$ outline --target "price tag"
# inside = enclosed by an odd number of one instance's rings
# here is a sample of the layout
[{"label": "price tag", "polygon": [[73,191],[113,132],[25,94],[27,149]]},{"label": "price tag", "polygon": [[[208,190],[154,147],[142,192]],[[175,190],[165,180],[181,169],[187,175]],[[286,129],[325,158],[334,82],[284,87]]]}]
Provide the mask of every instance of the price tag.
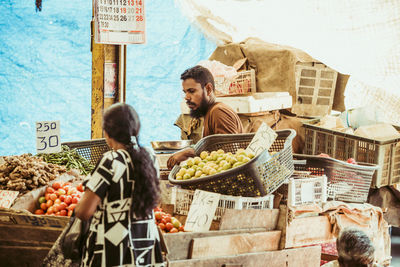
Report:
[{"label": "price tag", "polygon": [[61,151],[60,132],[60,121],[43,121],[41,122],[36,122],[36,145],[37,153],[57,153]]},{"label": "price tag", "polygon": [[95,36],[95,40],[97,43],[110,44],[117,44],[121,45],[128,44],[140,44],[145,43],[145,17],[144,0],[94,0],[94,16]]},{"label": "price tag", "polygon": [[194,194],[193,200],[191,205],[189,211],[185,225],[185,230],[188,231],[199,232],[204,231],[208,231],[210,227],[217,208],[220,197],[220,194],[200,190],[196,190]]},{"label": "price tag", "polygon": [[3,208],[10,208],[12,204],[18,195],[19,193],[18,191],[2,190],[0,190],[0,207]]},{"label": "price tag", "polygon": [[268,150],[275,140],[277,136],[278,136],[276,132],[270,128],[267,124],[263,123],[262,123],[252,140],[246,149],[246,152],[252,152],[256,156],[260,154],[265,150]]}]

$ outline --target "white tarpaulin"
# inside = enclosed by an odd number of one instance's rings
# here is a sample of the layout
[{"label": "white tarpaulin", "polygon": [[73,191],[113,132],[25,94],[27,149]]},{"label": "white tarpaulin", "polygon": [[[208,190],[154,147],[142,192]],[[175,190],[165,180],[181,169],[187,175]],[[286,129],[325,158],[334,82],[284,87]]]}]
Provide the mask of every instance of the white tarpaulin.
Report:
[{"label": "white tarpaulin", "polygon": [[[249,37],[257,37],[267,42],[291,46],[302,50],[321,62],[341,73],[351,75],[346,87],[346,109],[367,104],[371,105],[376,104],[388,114],[388,118],[396,124],[400,124],[400,71],[400,0],[359,0],[355,1],[341,0],[298,0],[294,1],[254,0],[175,0],[184,14],[206,34],[220,44],[232,42],[240,42]],[[381,96],[390,97],[387,102]]]}]

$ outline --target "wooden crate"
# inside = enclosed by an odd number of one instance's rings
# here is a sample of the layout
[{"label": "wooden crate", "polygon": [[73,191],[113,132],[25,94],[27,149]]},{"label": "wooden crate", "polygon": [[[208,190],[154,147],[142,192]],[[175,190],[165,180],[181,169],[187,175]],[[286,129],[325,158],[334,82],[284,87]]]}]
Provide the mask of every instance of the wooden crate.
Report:
[{"label": "wooden crate", "polygon": [[252,253],[230,256],[212,257],[200,259],[180,260],[168,260],[168,267],[207,267],[211,266],[250,267],[258,266],[279,267],[284,267],[288,266],[293,267],[320,267],[321,249],[318,245],[317,246],[309,247],[264,252]]},{"label": "wooden crate", "polygon": [[[282,233],[280,244],[280,249],[294,248],[299,247],[322,244],[336,241],[336,237],[333,231],[333,226],[330,222],[329,217],[326,215],[298,218],[290,218],[288,211],[286,206],[282,205],[280,207],[280,214],[277,227]],[[390,262],[390,238],[388,230],[388,226],[386,222],[382,221],[383,232],[371,240],[373,241],[375,247],[376,255],[381,264],[389,260]],[[362,226],[358,224],[345,215],[342,214],[338,216],[342,228],[349,227],[356,227],[361,229],[371,236],[378,229],[371,229],[369,225]]]},{"label": "wooden crate", "polygon": [[0,209],[0,266],[40,266],[43,260],[62,231],[69,221],[69,217],[52,216],[34,215],[27,212],[20,211],[9,209]]}]

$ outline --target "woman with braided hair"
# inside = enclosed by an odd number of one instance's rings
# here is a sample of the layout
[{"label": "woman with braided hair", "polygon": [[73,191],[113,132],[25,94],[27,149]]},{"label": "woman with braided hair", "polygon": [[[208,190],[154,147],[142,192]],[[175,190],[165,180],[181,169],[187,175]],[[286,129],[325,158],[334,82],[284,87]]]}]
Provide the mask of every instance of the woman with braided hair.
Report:
[{"label": "woman with braided hair", "polygon": [[82,220],[91,220],[89,231],[84,250],[81,266],[163,266],[163,262],[161,252],[158,233],[153,216],[153,208],[158,204],[159,192],[158,170],[154,156],[146,149],[140,146],[137,140],[140,128],[139,118],[134,108],[127,104],[119,103],[111,106],[104,112],[103,121],[103,128],[106,141],[112,151],[106,152],[95,168],[85,181],[85,192],[75,210],[76,216]]}]

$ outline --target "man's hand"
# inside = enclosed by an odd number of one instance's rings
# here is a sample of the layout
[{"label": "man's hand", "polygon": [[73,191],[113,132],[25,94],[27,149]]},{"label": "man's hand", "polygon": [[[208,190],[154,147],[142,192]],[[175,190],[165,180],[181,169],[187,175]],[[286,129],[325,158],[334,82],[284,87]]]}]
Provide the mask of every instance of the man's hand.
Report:
[{"label": "man's hand", "polygon": [[194,149],[192,148],[187,148],[176,152],[168,159],[167,164],[168,169],[172,169],[174,165],[178,164],[183,161],[190,157],[194,157],[196,155]]}]

